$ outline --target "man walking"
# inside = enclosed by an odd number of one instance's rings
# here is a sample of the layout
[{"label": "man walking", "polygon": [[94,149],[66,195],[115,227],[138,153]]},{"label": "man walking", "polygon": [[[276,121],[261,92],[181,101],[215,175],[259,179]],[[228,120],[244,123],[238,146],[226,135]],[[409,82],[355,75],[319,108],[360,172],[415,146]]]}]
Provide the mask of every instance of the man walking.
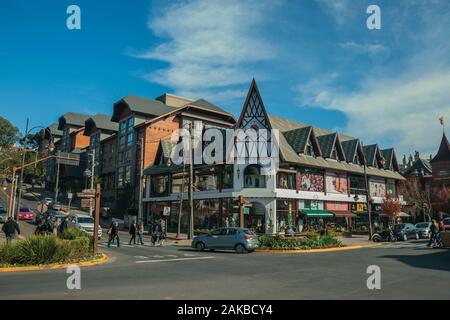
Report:
[{"label": "man walking", "polygon": [[110,246],[111,242],[114,242],[114,240],[117,240],[117,247],[120,247],[120,241],[118,233],[118,225],[117,221],[114,221],[111,225],[110,229],[108,231],[109,236],[108,243],[108,249]]},{"label": "man walking", "polygon": [[139,221],[138,226],[137,224],[137,229],[138,243],[141,243],[139,244],[144,245],[143,238],[144,230],[144,226],[142,221]]},{"label": "man walking", "polygon": [[8,243],[10,243],[15,236],[15,232],[17,231],[17,234],[20,235],[20,229],[18,224],[10,217],[8,217],[7,222],[5,222],[2,228],[2,230],[5,234],[7,242]]},{"label": "man walking", "polygon": [[131,224],[129,229],[129,233],[131,236],[129,241],[129,245],[131,245],[132,241],[133,241],[134,246],[136,243],[136,239],[137,227],[135,219],[134,218]]}]

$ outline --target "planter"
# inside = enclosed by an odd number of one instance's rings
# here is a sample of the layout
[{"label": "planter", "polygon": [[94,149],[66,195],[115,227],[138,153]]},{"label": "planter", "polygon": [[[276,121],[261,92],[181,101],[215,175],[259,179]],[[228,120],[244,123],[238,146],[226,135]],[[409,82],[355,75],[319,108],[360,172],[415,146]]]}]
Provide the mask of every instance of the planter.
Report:
[{"label": "planter", "polygon": [[442,241],[444,247],[449,248],[450,248],[450,232],[446,231],[444,232],[440,232],[440,234]]}]

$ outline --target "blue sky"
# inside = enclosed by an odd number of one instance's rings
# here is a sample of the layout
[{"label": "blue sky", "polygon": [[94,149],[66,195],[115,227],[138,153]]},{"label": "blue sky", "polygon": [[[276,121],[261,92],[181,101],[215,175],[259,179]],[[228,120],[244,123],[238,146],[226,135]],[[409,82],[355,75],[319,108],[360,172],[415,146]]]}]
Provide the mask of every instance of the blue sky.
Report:
[{"label": "blue sky", "polygon": [[[361,138],[365,144],[379,143],[382,148],[393,146],[398,150],[398,156],[418,150],[427,155],[436,151],[441,135],[438,117],[443,115],[450,121],[450,2],[445,0],[400,0],[396,1],[320,0],[291,1],[287,0],[254,0],[162,1],[138,0],[132,1],[44,0],[40,1],[2,0],[0,4],[0,113],[23,130],[26,116],[30,117],[32,125],[48,125],[68,110],[84,113],[111,113],[113,102],[130,93],[153,98],[165,92],[169,92],[193,98],[204,98],[238,115],[251,79],[256,78],[268,112],[332,130],[338,130]],[[381,7],[382,30],[369,30],[366,26],[368,4],[377,4]],[[66,29],[66,9],[71,3],[81,7],[81,30]]]}]

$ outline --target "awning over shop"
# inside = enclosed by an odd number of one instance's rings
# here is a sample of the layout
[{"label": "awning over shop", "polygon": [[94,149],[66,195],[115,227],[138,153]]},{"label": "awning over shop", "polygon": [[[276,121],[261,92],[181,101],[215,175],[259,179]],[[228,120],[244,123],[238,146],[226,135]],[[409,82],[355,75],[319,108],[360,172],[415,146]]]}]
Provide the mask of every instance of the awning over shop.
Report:
[{"label": "awning over shop", "polygon": [[309,218],[320,217],[318,218],[333,217],[333,213],[329,212],[331,211],[323,210],[318,210],[302,209],[301,212],[307,216]]},{"label": "awning over shop", "polygon": [[334,215],[334,217],[338,218],[343,217],[345,218],[346,217],[356,218],[358,216],[350,211],[335,211],[331,213],[335,214]]}]

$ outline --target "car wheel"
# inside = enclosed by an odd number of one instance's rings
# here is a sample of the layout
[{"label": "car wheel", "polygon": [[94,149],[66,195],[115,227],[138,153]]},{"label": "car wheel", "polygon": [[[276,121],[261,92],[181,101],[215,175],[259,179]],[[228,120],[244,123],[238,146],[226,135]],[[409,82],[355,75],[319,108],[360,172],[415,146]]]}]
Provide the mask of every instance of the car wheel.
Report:
[{"label": "car wheel", "polygon": [[204,251],[205,247],[204,243],[202,242],[198,242],[195,247],[196,247],[196,250],[199,251]]},{"label": "car wheel", "polygon": [[408,239],[407,235],[405,233],[403,236],[403,241],[407,241]]},{"label": "car wheel", "polygon": [[235,247],[236,254],[237,253],[241,253],[239,254],[246,253],[248,252],[244,245],[240,244],[237,244]]}]

